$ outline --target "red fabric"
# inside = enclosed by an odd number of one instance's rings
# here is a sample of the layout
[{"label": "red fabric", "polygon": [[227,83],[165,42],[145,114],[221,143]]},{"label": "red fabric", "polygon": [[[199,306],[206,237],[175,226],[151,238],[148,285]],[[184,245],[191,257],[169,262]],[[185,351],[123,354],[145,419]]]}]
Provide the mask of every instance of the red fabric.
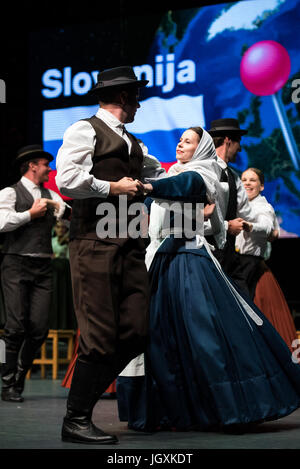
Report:
[{"label": "red fabric", "polygon": [[[77,358],[77,352],[78,348],[80,331],[78,329],[76,335],[74,348],[73,355],[71,360],[64,378],[61,385],[66,388],[70,388],[74,370]],[[116,393],[116,379],[107,389],[105,392],[108,393]]]},{"label": "red fabric", "polygon": [[265,271],[258,281],[255,293],[254,302],[271,323],[289,347],[291,351],[295,350],[291,347],[293,340],[297,339],[297,333],[293,319],[283,293],[277,281],[269,268],[266,266]]},{"label": "red fabric", "polygon": [[169,169],[169,168],[177,162],[178,161],[172,161],[174,162],[165,163],[161,162],[161,166],[166,170],[167,173]]},{"label": "red fabric", "polygon": [[44,187],[48,189],[52,190],[58,194],[64,201],[73,200],[61,194],[56,184],[55,179],[57,172],[56,170],[52,170],[49,174],[49,179],[48,181],[44,183]]}]

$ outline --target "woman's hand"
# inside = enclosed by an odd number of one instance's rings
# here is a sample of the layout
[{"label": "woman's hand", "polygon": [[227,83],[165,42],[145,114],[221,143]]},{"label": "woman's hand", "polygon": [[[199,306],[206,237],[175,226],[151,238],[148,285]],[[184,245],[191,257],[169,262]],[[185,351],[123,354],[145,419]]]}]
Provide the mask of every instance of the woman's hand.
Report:
[{"label": "woman's hand", "polygon": [[277,238],[278,240],[279,234],[279,230],[272,230],[272,231],[267,239],[270,242],[272,242],[276,240]]},{"label": "woman's hand", "polygon": [[204,207],[204,219],[205,221],[209,219],[212,215],[214,211],[216,205],[213,203],[211,204],[206,204]]},{"label": "woman's hand", "polygon": [[153,189],[153,188],[152,184],[148,183],[144,184],[143,183],[144,195],[146,195],[152,191]]}]

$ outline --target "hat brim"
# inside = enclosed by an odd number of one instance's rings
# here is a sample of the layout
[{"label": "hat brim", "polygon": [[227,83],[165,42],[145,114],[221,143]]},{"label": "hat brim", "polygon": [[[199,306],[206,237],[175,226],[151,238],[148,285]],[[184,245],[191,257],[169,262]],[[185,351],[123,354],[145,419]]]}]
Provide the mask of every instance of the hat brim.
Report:
[{"label": "hat brim", "polygon": [[242,136],[248,133],[248,130],[239,129],[231,128],[225,128],[223,129],[211,129],[207,131],[212,137],[217,136],[230,135],[234,135],[234,134]]},{"label": "hat brim", "polygon": [[19,165],[24,163],[25,162],[37,159],[45,158],[46,159],[50,162],[54,160],[53,156],[49,153],[43,150],[33,150],[26,152],[25,152],[17,156],[16,161],[15,159],[15,164]]},{"label": "hat brim", "polygon": [[137,88],[145,87],[149,82],[149,80],[126,80],[122,81],[118,81],[114,83],[112,82],[107,84],[103,84],[103,86],[102,86],[98,83],[90,90],[89,90],[88,94],[96,95],[111,89],[119,87],[139,87]]}]

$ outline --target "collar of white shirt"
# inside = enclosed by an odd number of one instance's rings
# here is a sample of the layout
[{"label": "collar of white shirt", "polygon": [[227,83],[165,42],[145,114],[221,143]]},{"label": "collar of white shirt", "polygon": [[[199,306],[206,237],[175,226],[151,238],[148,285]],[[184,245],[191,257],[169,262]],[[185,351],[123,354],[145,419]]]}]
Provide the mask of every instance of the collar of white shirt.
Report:
[{"label": "collar of white shirt", "polygon": [[30,193],[35,192],[33,191],[39,190],[40,192],[40,187],[33,182],[31,180],[24,176],[22,176],[21,181],[21,182]]},{"label": "collar of white shirt", "polygon": [[227,165],[225,161],[217,155],[217,162],[222,169],[227,169]]},{"label": "collar of white shirt", "polygon": [[104,121],[109,127],[113,127],[117,129],[118,129],[119,132],[117,133],[123,133],[123,130],[124,124],[119,121],[112,113],[102,108],[99,108],[96,114],[96,118],[97,117]]}]

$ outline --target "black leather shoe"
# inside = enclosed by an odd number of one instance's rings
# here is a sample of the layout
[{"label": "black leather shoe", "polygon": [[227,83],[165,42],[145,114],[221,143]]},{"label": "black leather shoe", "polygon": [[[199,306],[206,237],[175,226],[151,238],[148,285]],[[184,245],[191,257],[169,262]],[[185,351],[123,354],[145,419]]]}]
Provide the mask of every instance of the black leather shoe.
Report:
[{"label": "black leather shoe", "polygon": [[76,362],[71,385],[67,402],[67,412],[63,424],[61,436],[62,440],[74,443],[95,444],[114,444],[118,442],[116,436],[107,434],[93,424],[92,419],[93,409],[100,396],[111,382],[111,371],[108,366],[97,362],[89,362],[78,358]]},{"label": "black leather shoe", "polygon": [[2,390],[1,397],[1,398],[3,401],[19,403],[24,402],[24,399],[19,392],[16,391],[13,387],[9,387],[9,388]]},{"label": "black leather shoe", "polygon": [[89,444],[115,444],[119,442],[116,436],[107,434],[97,427],[89,420],[86,417],[70,419],[65,416],[62,429],[62,441],[74,443]]}]

